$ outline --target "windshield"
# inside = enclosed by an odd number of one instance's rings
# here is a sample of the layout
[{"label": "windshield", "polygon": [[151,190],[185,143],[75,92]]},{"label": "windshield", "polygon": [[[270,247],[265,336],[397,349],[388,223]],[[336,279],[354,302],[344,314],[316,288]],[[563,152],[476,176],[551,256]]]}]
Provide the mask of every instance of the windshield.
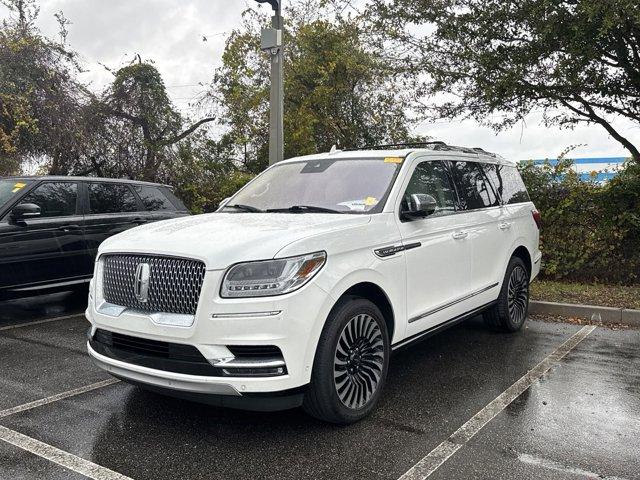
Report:
[{"label": "windshield", "polygon": [[4,206],[7,203],[17,196],[21,190],[22,190],[32,182],[28,180],[4,179],[6,180],[0,180],[0,207]]},{"label": "windshield", "polygon": [[278,165],[264,172],[231,199],[224,207],[225,211],[289,211],[293,213],[316,212],[357,213],[374,213],[380,210],[402,161],[402,158],[380,158],[370,159],[334,159],[312,160]]}]

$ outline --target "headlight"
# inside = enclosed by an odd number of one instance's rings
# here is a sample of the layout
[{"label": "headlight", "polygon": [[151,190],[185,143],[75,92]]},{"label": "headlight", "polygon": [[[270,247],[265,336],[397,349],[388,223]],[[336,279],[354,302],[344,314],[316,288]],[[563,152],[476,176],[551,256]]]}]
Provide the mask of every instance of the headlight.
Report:
[{"label": "headlight", "polygon": [[250,262],[237,264],[230,268],[224,278],[221,290],[221,297],[225,298],[246,297],[255,297],[279,295],[291,292],[303,286],[321,269],[326,260],[326,252],[317,252],[305,255],[280,259]]}]

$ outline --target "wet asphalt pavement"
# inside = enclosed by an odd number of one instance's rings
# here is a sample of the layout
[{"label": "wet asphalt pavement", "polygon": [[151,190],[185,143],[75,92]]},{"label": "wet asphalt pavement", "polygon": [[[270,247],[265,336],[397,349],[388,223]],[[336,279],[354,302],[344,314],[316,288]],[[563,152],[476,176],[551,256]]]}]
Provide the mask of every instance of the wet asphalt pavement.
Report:
[{"label": "wet asphalt pavement", "polygon": [[[83,312],[85,299],[81,294],[60,294],[37,299],[0,303],[0,425],[137,480],[245,478],[396,479],[581,328],[574,325],[529,321],[525,330],[511,336],[488,331],[477,317],[393,356],[387,386],[380,405],[371,417],[351,427],[336,427],[321,423],[296,410],[273,413],[256,413],[222,409],[155,395],[121,382],[4,417],[3,410],[110,378],[91,364],[85,352],[86,320],[81,316],[7,329],[2,327]],[[432,474],[429,479],[572,479],[587,478],[640,479],[640,330],[616,331],[597,328],[534,384],[511,403]],[[0,479],[81,479],[86,477],[0,439]]]}]

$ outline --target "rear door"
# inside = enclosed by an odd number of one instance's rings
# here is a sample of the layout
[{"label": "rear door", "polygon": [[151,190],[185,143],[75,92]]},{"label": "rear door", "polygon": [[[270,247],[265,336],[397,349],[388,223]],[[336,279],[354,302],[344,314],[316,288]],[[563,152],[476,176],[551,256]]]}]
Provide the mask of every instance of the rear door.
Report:
[{"label": "rear door", "polygon": [[466,238],[456,238],[458,231],[458,216],[455,212],[456,194],[447,166],[443,161],[430,160],[418,162],[410,173],[408,182],[404,188],[400,209],[410,194],[427,194],[436,198],[437,208],[433,214],[426,217],[412,220],[400,218],[398,225],[401,233],[406,263],[407,279],[406,299],[408,319],[407,336],[411,336],[464,313],[464,308],[460,303],[468,291],[468,285],[470,273],[470,245]]},{"label": "rear door", "polygon": [[500,199],[493,186],[488,180],[480,163],[471,161],[451,161],[451,168],[460,200],[457,208],[460,221],[460,229],[466,234],[466,238],[471,247],[469,290],[469,298],[466,302],[468,309],[473,309],[497,298],[498,292],[498,287],[503,275],[501,271],[506,248],[506,236],[499,226],[506,220],[506,214],[501,207]]},{"label": "rear door", "polygon": [[64,181],[49,182],[45,181],[34,188],[15,204],[37,204],[41,210],[40,216],[17,221],[11,220],[8,212],[0,224],[0,288],[19,288],[78,280],[91,274],[86,268],[87,262],[87,253],[82,231],[82,216],[79,210],[78,182]]},{"label": "rear door", "polygon": [[142,208],[129,184],[110,182],[96,182],[86,182],[87,203],[85,210],[85,216],[84,225],[88,251],[91,258],[95,259],[99,245],[106,239],[111,236],[144,223],[147,221],[144,214],[140,212]]}]

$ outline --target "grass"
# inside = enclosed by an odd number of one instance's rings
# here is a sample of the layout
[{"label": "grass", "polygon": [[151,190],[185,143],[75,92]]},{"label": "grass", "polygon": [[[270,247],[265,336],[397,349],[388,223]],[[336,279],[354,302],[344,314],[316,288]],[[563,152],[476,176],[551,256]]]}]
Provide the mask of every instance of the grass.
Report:
[{"label": "grass", "polygon": [[575,303],[622,308],[640,309],[640,285],[630,286],[572,283],[537,279],[531,285],[531,298],[534,300],[568,303]]}]

